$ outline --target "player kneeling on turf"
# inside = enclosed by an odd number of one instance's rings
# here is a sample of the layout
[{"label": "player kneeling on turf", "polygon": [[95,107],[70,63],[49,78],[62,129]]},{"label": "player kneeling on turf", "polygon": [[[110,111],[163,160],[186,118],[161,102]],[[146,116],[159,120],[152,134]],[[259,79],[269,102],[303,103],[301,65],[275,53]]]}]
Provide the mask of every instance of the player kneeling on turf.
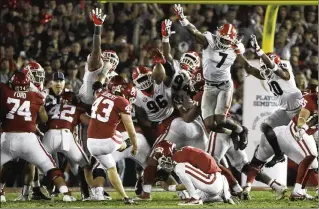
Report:
[{"label": "player kneeling on turf", "polygon": [[[221,171],[212,157],[200,149],[189,146],[184,147],[178,150],[175,148],[175,144],[166,140],[156,144],[155,152],[157,156],[159,167],[169,173],[174,171],[180,179],[183,185],[172,185],[167,188],[170,191],[183,190],[186,188],[191,198],[183,202],[178,205],[202,205],[203,201],[202,197],[213,197],[221,194],[224,201],[235,205],[235,203],[231,196],[228,183],[225,177],[221,175]],[[198,192],[199,189],[202,192]]]}]

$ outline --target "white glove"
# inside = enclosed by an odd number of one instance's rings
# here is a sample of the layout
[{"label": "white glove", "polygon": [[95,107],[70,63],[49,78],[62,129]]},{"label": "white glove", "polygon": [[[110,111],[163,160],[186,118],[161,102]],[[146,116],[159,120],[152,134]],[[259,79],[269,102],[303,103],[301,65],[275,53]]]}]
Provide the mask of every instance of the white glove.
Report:
[{"label": "white glove", "polygon": [[245,48],[243,44],[239,41],[238,41],[235,46],[234,49],[236,54],[244,54],[245,52]]},{"label": "white glove", "polygon": [[264,54],[263,49],[262,51],[258,43],[255,35],[253,34],[252,33],[250,42],[252,46],[255,50],[257,55],[259,56],[263,56],[261,55]]},{"label": "white glove", "polygon": [[303,140],[303,136],[306,132],[307,131],[303,128],[300,128],[296,127],[297,131],[297,132],[295,136],[296,140],[298,141]]},{"label": "white glove", "polygon": [[97,26],[101,26],[103,23],[106,17],[105,13],[103,16],[102,9],[96,8],[95,10],[93,9],[91,13],[91,16],[93,21],[96,27]]},{"label": "white glove", "polygon": [[161,28],[162,41],[165,42],[169,42],[169,39],[170,35],[174,34],[175,32],[176,31],[171,31],[172,21],[168,19],[164,19],[166,20],[162,21]]},{"label": "white glove", "polygon": [[182,26],[186,26],[190,23],[189,22],[186,18],[183,12],[183,7],[179,4],[175,4],[174,7],[175,12],[177,17],[182,25]]}]

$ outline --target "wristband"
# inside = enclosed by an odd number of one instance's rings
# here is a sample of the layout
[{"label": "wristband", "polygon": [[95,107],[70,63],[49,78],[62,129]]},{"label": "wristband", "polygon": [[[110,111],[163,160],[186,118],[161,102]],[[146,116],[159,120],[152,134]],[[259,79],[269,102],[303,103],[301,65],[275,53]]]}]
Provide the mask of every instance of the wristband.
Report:
[{"label": "wristband", "polygon": [[189,22],[186,18],[181,20],[180,21],[181,25],[185,27],[186,26],[190,23]]},{"label": "wristband", "polygon": [[95,26],[94,29],[94,34],[97,35],[101,35],[101,31],[102,27],[100,26]]},{"label": "wristband", "polygon": [[274,72],[276,72],[278,70],[278,66],[275,62],[275,67],[271,70]]},{"label": "wristband", "polygon": [[259,57],[263,55],[264,53],[265,52],[261,49],[257,51],[256,52],[256,53]]},{"label": "wristband", "polygon": [[175,192],[176,190],[176,185],[169,185],[168,187],[168,191]]},{"label": "wristband", "polygon": [[301,128],[305,130],[306,132],[309,128],[309,126],[307,124],[304,124]]},{"label": "wristband", "polygon": [[169,36],[163,36],[162,38],[162,42],[165,43],[169,43]]}]

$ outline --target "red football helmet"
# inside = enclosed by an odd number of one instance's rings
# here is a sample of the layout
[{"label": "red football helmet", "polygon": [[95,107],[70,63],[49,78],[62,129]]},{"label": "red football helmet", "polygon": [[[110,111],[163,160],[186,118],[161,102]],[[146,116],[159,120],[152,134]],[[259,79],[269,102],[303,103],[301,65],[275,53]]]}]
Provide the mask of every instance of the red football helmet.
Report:
[{"label": "red football helmet", "polygon": [[[260,74],[264,79],[269,80],[273,78],[274,74],[273,70],[267,67],[267,66],[263,61],[261,57],[260,60]],[[266,55],[276,64],[274,65],[279,65],[281,62],[280,58],[277,54],[273,53],[267,53]]]},{"label": "red football helmet", "polygon": [[110,92],[111,93],[115,95],[119,95],[122,96],[128,100],[132,103],[133,103],[136,97],[136,90],[133,85],[126,82],[123,77],[122,77],[118,75],[114,75],[110,80],[108,84],[108,89]]},{"label": "red football helmet", "polygon": [[204,86],[205,82],[203,75],[203,73],[202,69],[199,69],[195,71],[192,74],[192,81],[191,79],[192,84],[194,87],[196,91],[203,91]]},{"label": "red football helmet", "polygon": [[27,92],[30,88],[30,79],[28,75],[22,72],[18,71],[17,70],[11,78],[9,82],[10,85],[13,90],[21,92]]},{"label": "red football helmet", "polygon": [[74,92],[70,91],[69,89],[65,89],[61,96],[61,103],[64,104],[74,105],[78,104],[78,101]]},{"label": "red football helmet", "polygon": [[109,60],[112,65],[111,71],[114,71],[119,63],[119,59],[118,56],[115,51],[109,50],[105,50],[103,51],[101,56],[103,61],[105,61]]},{"label": "red football helmet", "polygon": [[25,73],[29,78],[34,85],[41,91],[42,91],[45,79],[45,72],[41,65],[38,63],[34,61],[32,61],[27,64],[27,65],[23,67],[21,71]]},{"label": "red football helmet", "polygon": [[149,88],[153,85],[152,77],[152,73],[150,69],[146,67],[143,66],[133,67],[133,75],[132,73],[133,82],[137,89],[141,90],[145,90]]},{"label": "red football helmet", "polygon": [[187,70],[191,72],[192,72],[198,68],[199,66],[200,68],[200,58],[197,52],[191,51],[193,52],[187,52],[182,55],[180,59],[180,65],[182,69]]},{"label": "red football helmet", "polygon": [[222,26],[218,28],[216,38],[216,47],[219,49],[224,50],[232,48],[232,45],[236,44],[237,40],[237,33],[236,28],[231,24],[227,23]]},{"label": "red football helmet", "polygon": [[154,159],[158,161],[158,166],[165,171],[170,172],[174,169],[175,164],[172,160],[172,157],[174,153],[175,147],[176,149],[176,144],[168,141],[166,140],[160,142],[155,146]]}]

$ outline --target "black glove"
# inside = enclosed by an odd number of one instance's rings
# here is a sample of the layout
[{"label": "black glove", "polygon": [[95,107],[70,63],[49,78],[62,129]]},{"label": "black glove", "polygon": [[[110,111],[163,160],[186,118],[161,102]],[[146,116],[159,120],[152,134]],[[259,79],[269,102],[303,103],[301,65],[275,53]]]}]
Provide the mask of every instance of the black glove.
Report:
[{"label": "black glove", "polygon": [[103,84],[99,81],[95,81],[97,82],[94,82],[92,87],[93,89],[93,95],[96,90],[97,92],[97,90],[102,88],[103,86]]}]

